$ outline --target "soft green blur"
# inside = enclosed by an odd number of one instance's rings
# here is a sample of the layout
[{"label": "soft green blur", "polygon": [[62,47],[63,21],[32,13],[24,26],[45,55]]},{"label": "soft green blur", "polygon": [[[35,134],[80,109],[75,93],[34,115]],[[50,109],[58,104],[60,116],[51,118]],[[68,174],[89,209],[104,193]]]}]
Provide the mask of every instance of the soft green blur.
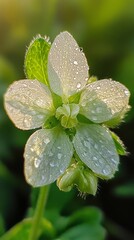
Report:
[{"label": "soft green blur", "polygon": [[[74,37],[82,48],[87,58],[90,69],[90,75],[98,76],[98,79],[111,78],[124,84],[130,90],[131,94],[130,104],[132,108],[127,118],[127,122],[121,126],[119,134],[125,142],[127,149],[132,154],[127,157],[127,162],[121,161],[120,171],[113,180],[102,187],[98,194],[103,196],[103,200],[97,196],[98,200],[93,200],[91,204],[99,206],[101,205],[108,218],[112,218],[116,222],[117,217],[118,223],[125,226],[127,233],[132,231],[132,223],[129,223],[128,210],[130,213],[130,219],[134,209],[131,205],[131,200],[134,194],[134,188],[132,188],[133,193],[125,195],[128,200],[122,200],[123,196],[116,188],[124,185],[130,187],[129,185],[133,186],[134,180],[134,156],[134,146],[133,142],[134,134],[134,48],[134,0],[0,0],[0,190],[1,195],[0,200],[0,217],[3,217],[6,227],[9,227],[24,217],[27,208],[29,196],[29,188],[23,176],[23,150],[27,139],[31,132],[21,131],[15,128],[8,118],[4,110],[3,103],[3,95],[9,84],[18,79],[24,79],[23,64],[26,49],[33,37],[38,34],[50,36],[50,41],[53,41],[57,34],[65,30],[69,31]],[[119,202],[111,214],[106,206],[111,199],[111,195],[115,201],[120,199],[122,207]],[[79,207],[83,203],[76,198],[77,204],[72,200],[71,205],[71,209],[76,209],[75,203]],[[89,197],[86,203],[90,205],[90,197]],[[25,205],[20,212],[21,204]],[[128,203],[129,209],[124,210]],[[12,208],[13,204],[17,207],[13,210]],[[126,234],[126,239],[132,239]],[[120,209],[118,214],[118,205]],[[10,203],[8,200],[10,195]]]}]

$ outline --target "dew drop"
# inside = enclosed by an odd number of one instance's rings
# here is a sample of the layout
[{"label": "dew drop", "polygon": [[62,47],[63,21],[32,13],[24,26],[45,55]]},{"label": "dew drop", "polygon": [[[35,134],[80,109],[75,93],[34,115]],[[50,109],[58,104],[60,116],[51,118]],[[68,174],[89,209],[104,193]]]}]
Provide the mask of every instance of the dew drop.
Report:
[{"label": "dew drop", "polygon": [[34,152],[34,148],[31,148],[31,152]]},{"label": "dew drop", "polygon": [[61,149],[61,147],[59,146],[56,148]]},{"label": "dew drop", "polygon": [[35,158],[34,163],[35,168],[38,168],[40,164],[40,159]]},{"label": "dew drop", "polygon": [[81,85],[81,83],[78,83],[77,86],[78,89],[80,89]]},{"label": "dew drop", "polygon": [[47,144],[51,141],[49,140],[51,139],[47,138],[45,140],[44,138],[44,143]]},{"label": "dew drop", "polygon": [[84,141],[84,146],[90,148],[90,144],[89,141]]},{"label": "dew drop", "polygon": [[97,159],[97,157],[93,157],[93,160],[96,161]]},{"label": "dew drop", "polygon": [[86,156],[87,156],[87,152],[85,152],[81,155]]},{"label": "dew drop", "polygon": [[126,90],[124,92],[126,96],[129,96],[129,92],[130,91]]},{"label": "dew drop", "polygon": [[111,158],[111,161],[114,163],[118,162],[113,158]]},{"label": "dew drop", "polygon": [[99,163],[98,162],[93,163],[96,164],[94,165],[98,167],[99,165]]},{"label": "dew drop", "polygon": [[103,174],[107,175],[111,173],[111,169],[109,165],[106,165],[104,169],[102,170]]},{"label": "dew drop", "polygon": [[60,153],[58,153],[58,159],[60,160],[62,156],[62,154]]},{"label": "dew drop", "polygon": [[43,104],[43,100],[41,99],[37,99],[36,102],[37,106],[38,104],[39,106]]},{"label": "dew drop", "polygon": [[29,119],[24,119],[24,126],[27,128],[29,128],[31,125],[29,120],[31,119],[27,120]]},{"label": "dew drop", "polygon": [[55,166],[55,163],[54,162],[50,162],[50,166],[53,167]]},{"label": "dew drop", "polygon": [[63,169],[60,169],[60,172],[61,174],[65,172],[64,171]]},{"label": "dew drop", "polygon": [[76,61],[74,61],[74,65],[78,65],[78,62]]}]

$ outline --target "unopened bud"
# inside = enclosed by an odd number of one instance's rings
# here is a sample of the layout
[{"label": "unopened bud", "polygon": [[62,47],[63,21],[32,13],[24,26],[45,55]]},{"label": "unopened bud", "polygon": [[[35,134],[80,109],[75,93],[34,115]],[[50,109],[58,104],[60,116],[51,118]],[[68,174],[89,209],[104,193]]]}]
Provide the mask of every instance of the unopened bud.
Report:
[{"label": "unopened bud", "polygon": [[77,163],[79,162],[75,163],[74,163],[70,166],[68,168],[63,175],[58,178],[57,182],[57,186],[58,186],[60,190],[67,192],[71,190],[75,185],[81,193],[87,194],[85,193],[95,195],[97,190],[97,182],[98,184],[97,178],[91,170],[86,167],[81,163]]}]

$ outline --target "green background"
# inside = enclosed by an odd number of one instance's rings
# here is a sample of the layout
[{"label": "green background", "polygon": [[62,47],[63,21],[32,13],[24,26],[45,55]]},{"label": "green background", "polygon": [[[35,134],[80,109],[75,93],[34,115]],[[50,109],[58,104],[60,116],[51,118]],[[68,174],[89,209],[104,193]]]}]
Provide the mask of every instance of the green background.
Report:
[{"label": "green background", "polygon": [[[4,229],[8,229],[25,217],[29,208],[31,200],[36,198],[36,191],[32,191],[25,181],[23,173],[23,150],[26,142],[32,131],[22,131],[15,128],[8,118],[4,110],[3,103],[3,95],[9,84],[16,80],[25,78],[23,68],[25,51],[33,37],[38,34],[50,36],[51,42],[62,31],[68,30],[74,37],[82,48],[87,58],[90,69],[90,75],[98,76],[98,79],[111,78],[120,82],[129,88],[131,95],[130,103],[132,108],[127,117],[125,122],[115,132],[119,135],[126,145],[128,153],[127,157],[121,157],[119,170],[114,179],[107,181],[100,181],[96,197],[88,196],[84,201],[75,190],[70,193],[59,193],[59,191],[54,185],[50,193],[51,199],[48,204],[54,209],[59,208],[55,201],[62,203],[62,207],[61,216],[70,216],[83,206],[96,206],[102,210],[104,216],[103,225],[107,230],[107,239],[115,240],[119,239],[126,240],[134,239],[134,224],[133,220],[134,210],[134,132],[134,0],[31,0],[0,0],[0,234],[4,233]],[[86,231],[86,228],[81,231]]]}]

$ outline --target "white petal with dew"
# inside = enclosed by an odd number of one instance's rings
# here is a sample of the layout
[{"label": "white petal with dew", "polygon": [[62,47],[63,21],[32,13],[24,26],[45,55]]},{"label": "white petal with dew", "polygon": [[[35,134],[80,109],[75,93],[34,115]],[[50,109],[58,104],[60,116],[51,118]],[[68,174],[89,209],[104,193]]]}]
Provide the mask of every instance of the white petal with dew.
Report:
[{"label": "white petal with dew", "polygon": [[73,153],[73,149],[72,144],[69,139],[68,137],[62,129],[55,127],[57,128],[49,129],[42,129],[35,132],[29,139],[26,144],[25,149],[24,155],[25,161],[25,167],[24,165],[25,175],[26,179],[29,184],[35,187],[41,186],[49,184],[53,182],[65,171],[69,164],[71,160]]},{"label": "white petal with dew", "polygon": [[121,112],[122,113],[126,111],[128,107],[128,103],[130,95],[130,94],[128,90],[125,86],[118,82],[112,80],[104,79],[105,80],[100,80],[88,85],[84,91],[82,92],[80,100],[80,113],[82,114],[92,121],[96,123],[99,123],[104,122],[116,117],[120,116]]},{"label": "white petal with dew", "polygon": [[49,89],[48,88],[48,87],[36,80],[19,80],[10,85],[5,95],[5,108],[10,118],[16,126],[17,127],[24,130],[32,129],[40,127],[48,117],[52,115],[54,111],[51,94]]},{"label": "white petal with dew", "polygon": [[68,97],[74,94],[82,89],[86,85],[88,78],[88,66],[86,58],[84,54],[80,49],[77,43],[70,33],[66,32],[61,32],[55,39],[51,47],[48,58],[48,73],[50,85],[52,90],[57,94],[61,96],[65,96],[64,95]]},{"label": "white petal with dew", "polygon": [[99,125],[95,124],[81,124],[77,129],[76,134],[74,138],[74,145],[76,152],[82,161],[95,173],[100,177],[108,179],[109,178],[113,177],[113,176],[116,170],[117,172],[119,161],[119,156],[118,156],[114,142],[111,136],[109,131],[105,128]]}]

